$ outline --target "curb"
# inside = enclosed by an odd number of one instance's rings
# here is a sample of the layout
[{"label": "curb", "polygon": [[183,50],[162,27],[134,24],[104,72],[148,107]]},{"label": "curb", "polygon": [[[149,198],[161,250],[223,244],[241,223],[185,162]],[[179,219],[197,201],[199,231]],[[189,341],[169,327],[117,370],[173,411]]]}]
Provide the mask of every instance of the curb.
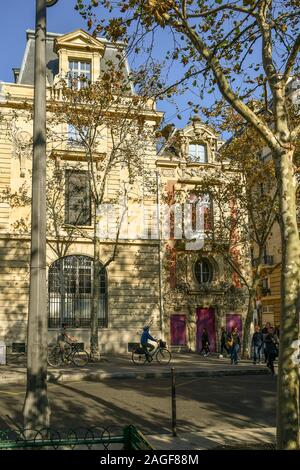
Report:
[{"label": "curb", "polygon": [[[128,372],[108,373],[104,372],[98,373],[91,373],[65,374],[61,375],[51,374],[48,375],[48,383],[74,381],[82,381],[101,382],[102,380],[115,379],[137,379],[141,378],[145,379],[166,378],[170,378],[171,375],[170,371],[152,372]],[[269,369],[246,370],[248,369],[239,370],[201,371],[176,371],[176,377],[211,377],[234,376],[257,375],[270,375]]]},{"label": "curb", "polygon": [[[48,383],[70,382],[83,381],[99,382],[110,379],[149,379],[170,378],[170,369],[163,371],[153,371],[145,372],[141,371],[129,372],[85,372],[71,373],[48,372]],[[235,376],[258,375],[270,375],[270,371],[267,369],[242,369],[210,370],[189,370],[175,370],[176,372],[176,377],[211,377]],[[26,384],[26,374],[21,377],[8,377],[6,381],[0,378],[0,384],[4,385],[13,384]]]}]

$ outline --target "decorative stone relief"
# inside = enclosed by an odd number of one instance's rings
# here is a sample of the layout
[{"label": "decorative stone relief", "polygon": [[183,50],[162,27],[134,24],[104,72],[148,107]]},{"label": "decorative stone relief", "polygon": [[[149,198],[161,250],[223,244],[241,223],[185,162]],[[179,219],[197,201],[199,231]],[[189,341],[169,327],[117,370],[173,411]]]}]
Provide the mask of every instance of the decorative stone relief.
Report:
[{"label": "decorative stone relief", "polygon": [[20,177],[25,177],[25,164],[26,158],[30,158],[32,151],[32,140],[31,136],[29,132],[17,130],[13,135],[13,140],[15,149],[15,153],[18,158],[19,158],[20,166]]},{"label": "decorative stone relief", "polygon": [[168,177],[174,177],[175,175],[175,170],[171,169],[163,169],[162,171],[162,175]]}]

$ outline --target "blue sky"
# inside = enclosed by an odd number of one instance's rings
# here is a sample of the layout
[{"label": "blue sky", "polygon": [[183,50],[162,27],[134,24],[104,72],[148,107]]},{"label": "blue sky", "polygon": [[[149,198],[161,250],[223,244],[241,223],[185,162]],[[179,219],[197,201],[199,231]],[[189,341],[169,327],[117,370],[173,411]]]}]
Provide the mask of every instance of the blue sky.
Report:
[{"label": "blue sky", "polygon": [[[1,0],[0,13],[0,80],[5,81],[12,81],[12,73],[11,69],[14,67],[20,67],[26,43],[26,29],[34,29],[35,25],[35,0]],[[78,28],[85,29],[85,25],[78,12],[74,10],[75,0],[60,0],[57,4],[47,10],[48,16],[48,31],[66,33]]]}]

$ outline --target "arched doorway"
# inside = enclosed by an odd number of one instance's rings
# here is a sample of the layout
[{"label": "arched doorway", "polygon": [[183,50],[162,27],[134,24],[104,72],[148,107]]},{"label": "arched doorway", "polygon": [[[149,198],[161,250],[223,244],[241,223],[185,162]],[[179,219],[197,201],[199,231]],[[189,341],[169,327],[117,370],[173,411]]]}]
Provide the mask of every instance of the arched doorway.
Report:
[{"label": "arched doorway", "polygon": [[[60,327],[61,323],[65,322],[71,327],[76,327],[89,328],[92,302],[93,274],[93,258],[87,256],[77,255],[72,255],[61,258],[55,261],[49,268],[48,286],[48,324],[49,328],[55,328]],[[105,268],[101,273],[98,286],[99,304],[98,311],[99,327],[107,327],[107,276]]]}]

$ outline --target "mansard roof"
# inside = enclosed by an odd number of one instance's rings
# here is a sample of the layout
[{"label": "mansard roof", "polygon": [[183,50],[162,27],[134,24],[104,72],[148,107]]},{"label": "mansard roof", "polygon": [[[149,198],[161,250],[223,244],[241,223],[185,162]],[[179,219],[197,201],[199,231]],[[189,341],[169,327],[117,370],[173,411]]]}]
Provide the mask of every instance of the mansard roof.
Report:
[{"label": "mansard roof", "polygon": [[[104,48],[104,54],[101,59],[101,70],[104,71],[107,69],[107,65],[110,61],[114,64],[118,65],[119,61],[117,57],[120,53],[120,48],[124,49],[125,46],[121,44],[114,45],[103,38],[98,38],[96,39],[84,31],[82,30],[77,30],[67,34],[62,34],[47,32],[46,49],[46,67],[47,81],[50,86],[53,84],[54,77],[59,71],[59,63],[57,51],[57,42],[62,44],[65,41],[75,40],[74,46],[79,48],[88,42],[91,48],[97,48],[98,44],[99,51]],[[34,85],[34,66],[35,44],[35,30],[27,30],[26,32],[27,42],[22,64],[17,83],[25,85]],[[129,75],[129,68],[126,58],[123,65],[123,69],[125,76]]]}]

